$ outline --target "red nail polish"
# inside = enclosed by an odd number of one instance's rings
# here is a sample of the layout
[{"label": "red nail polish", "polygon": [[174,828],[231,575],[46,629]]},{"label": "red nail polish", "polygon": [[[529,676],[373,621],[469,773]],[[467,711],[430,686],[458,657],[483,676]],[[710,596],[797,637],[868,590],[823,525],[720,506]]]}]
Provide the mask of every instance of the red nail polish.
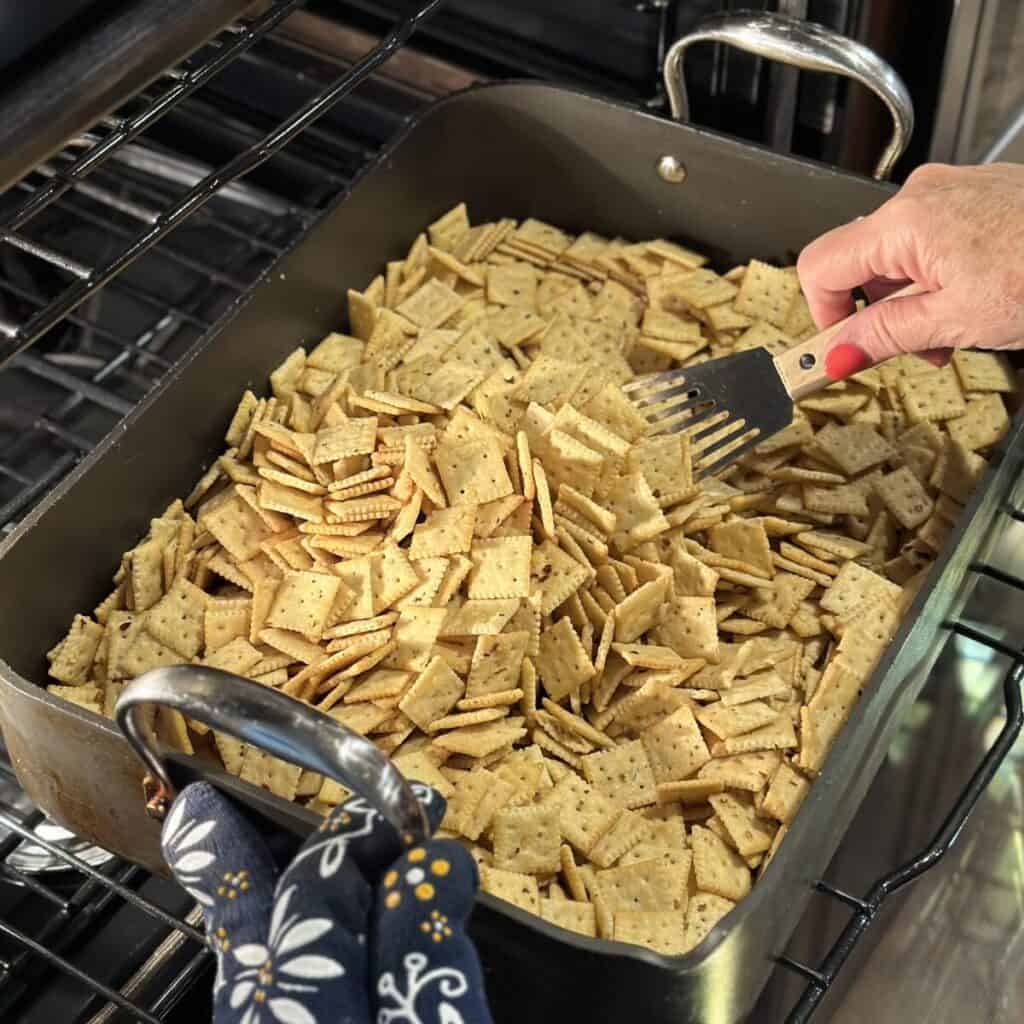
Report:
[{"label": "red nail polish", "polygon": [[855,344],[845,343],[840,343],[829,350],[825,358],[825,372],[834,381],[842,380],[867,368],[870,364],[870,360],[867,354]]}]

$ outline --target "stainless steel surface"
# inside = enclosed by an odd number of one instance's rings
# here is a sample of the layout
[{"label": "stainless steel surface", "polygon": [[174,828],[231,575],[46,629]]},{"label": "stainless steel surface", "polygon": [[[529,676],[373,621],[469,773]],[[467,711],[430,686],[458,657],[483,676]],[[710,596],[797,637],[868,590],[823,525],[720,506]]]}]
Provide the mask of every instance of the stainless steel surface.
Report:
[{"label": "stainless steel surface", "polygon": [[958,0],[952,7],[942,69],[941,85],[936,106],[935,121],[928,155],[930,160],[941,162],[956,162],[959,140],[961,136],[968,96],[976,88],[975,73],[975,57],[986,8],[992,9],[989,0]]},{"label": "stainless steel surface", "polygon": [[955,163],[985,163],[997,160],[1022,161],[1024,156],[1024,7],[1017,0],[962,0],[954,5],[943,63],[942,81],[929,156],[931,160]]},{"label": "stainless steel surface", "polygon": [[166,706],[292,763],[337,780],[373,805],[407,843],[429,838],[426,816],[409,783],[376,746],[339,722],[286,695],[233,674],[214,669],[186,665],[152,669],[126,686],[117,703],[116,721],[151,774],[161,782],[169,795],[175,788],[161,755],[151,744],[140,715],[145,706]]},{"label": "stainless steel surface", "polygon": [[1024,163],[1024,103],[1018,109],[1013,112],[1007,124],[998,134],[987,150],[981,154],[979,162],[984,163],[1003,161],[1018,163]]},{"label": "stainless steel surface", "polygon": [[664,63],[664,78],[673,116],[684,123],[691,118],[685,80],[684,54],[689,47],[698,42],[722,43],[794,67],[840,75],[857,81],[876,94],[886,107],[893,121],[893,132],[875,167],[874,177],[881,180],[888,178],[910,140],[914,125],[913,105],[908,90],[893,68],[873,51],[861,43],[813,23],[783,15],[762,13],[756,14],[715,15],[704,20],[693,31],[679,39],[669,50]]}]

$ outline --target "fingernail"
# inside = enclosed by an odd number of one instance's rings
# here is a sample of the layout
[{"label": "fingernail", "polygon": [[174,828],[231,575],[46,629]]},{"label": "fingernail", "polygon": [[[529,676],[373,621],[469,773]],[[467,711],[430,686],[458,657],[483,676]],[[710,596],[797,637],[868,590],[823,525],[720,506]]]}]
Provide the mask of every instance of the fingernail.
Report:
[{"label": "fingernail", "polygon": [[825,372],[834,381],[842,380],[867,368],[871,362],[867,354],[857,345],[849,343],[840,343],[829,350],[825,358]]},{"label": "fingernail", "polygon": [[916,353],[919,357],[937,368],[945,367],[951,361],[952,349],[942,348]]}]

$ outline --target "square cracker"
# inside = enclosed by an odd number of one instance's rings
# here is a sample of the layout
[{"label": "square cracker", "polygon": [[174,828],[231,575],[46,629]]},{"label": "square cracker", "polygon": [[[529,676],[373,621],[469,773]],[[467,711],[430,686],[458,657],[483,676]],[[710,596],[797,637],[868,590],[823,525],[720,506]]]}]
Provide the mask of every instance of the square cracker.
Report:
[{"label": "square cracker", "polygon": [[932,513],[934,505],[918,478],[907,465],[874,481],[874,489],[892,515],[907,529],[912,529],[924,523]]},{"label": "square cracker", "polygon": [[967,403],[965,415],[946,421],[946,427],[951,438],[968,450],[976,450],[990,447],[1000,441],[1009,428],[1010,419],[1001,396],[993,392],[970,399]]},{"label": "square cracker", "polygon": [[583,413],[602,424],[620,437],[632,442],[645,435],[650,428],[648,421],[627,397],[618,384],[609,383],[583,406]]},{"label": "square cracker", "polygon": [[717,663],[719,658],[718,634],[714,598],[675,596],[667,603],[665,614],[660,624],[650,634],[657,643],[671,648],[684,658],[702,658],[711,663]]},{"label": "square cracker", "polygon": [[535,311],[537,287],[537,271],[527,263],[512,263],[505,265],[490,265],[487,269],[486,296],[489,303],[507,306],[522,307],[531,311]]},{"label": "square cracker", "polygon": [[559,871],[560,865],[560,836],[557,807],[541,804],[506,808],[495,815],[491,825],[495,868],[537,874]]},{"label": "square cracker", "polygon": [[735,312],[767,322],[778,328],[784,328],[794,299],[799,291],[799,282],[795,275],[783,269],[752,259],[748,265],[734,303]]},{"label": "square cracker", "polygon": [[545,541],[533,549],[531,555],[531,592],[540,593],[540,614],[550,614],[582,586],[589,576],[587,569],[549,540]]},{"label": "square cracker", "polygon": [[741,899],[748,894],[751,888],[751,872],[744,859],[713,831],[700,825],[694,825],[690,835],[693,858],[694,875],[698,889],[734,901]]},{"label": "square cracker", "polygon": [[[149,610],[146,620],[146,629],[149,634],[187,659],[194,658],[203,646],[205,615],[209,598],[204,592],[187,579],[178,578],[169,591]],[[247,629],[238,634],[247,633]]]},{"label": "square cracker", "polygon": [[721,739],[726,739],[745,734],[775,721],[779,713],[763,701],[754,701],[728,708],[719,702],[712,705],[699,708],[694,715],[702,726]]},{"label": "square cracker", "polygon": [[761,806],[761,811],[785,824],[791,823],[810,788],[810,782],[787,761],[782,760],[772,779]]},{"label": "square cracker", "polygon": [[532,539],[528,536],[475,539],[470,552],[472,565],[467,582],[467,596],[472,599],[527,598],[531,591],[531,569]]},{"label": "square cracker", "polygon": [[104,634],[103,626],[82,615],[76,615],[67,637],[49,654],[52,655],[49,671],[51,677],[69,685],[81,685],[88,681],[90,670]]},{"label": "square cracker", "polygon": [[505,870],[483,864],[480,870],[480,884],[482,890],[534,914],[538,914],[540,909],[540,900],[537,882],[533,875]]},{"label": "square cracker", "polygon": [[774,571],[767,533],[760,520],[737,520],[716,525],[709,530],[709,546],[712,551],[725,557],[742,562],[759,570],[764,575],[769,577],[773,575]]},{"label": "square cracker", "polygon": [[570,931],[587,936],[596,937],[595,911],[593,905],[588,902],[564,899],[540,898],[540,916],[551,923]]},{"label": "square cracker", "polygon": [[516,689],[519,685],[520,671],[531,637],[528,631],[515,631],[493,635],[482,635],[477,638],[466,686],[466,697],[471,698]]},{"label": "square cracker", "polygon": [[951,362],[965,391],[999,392],[1010,393],[1016,390],[1013,372],[1002,355],[987,351],[956,349],[953,354]]},{"label": "square cracker", "polygon": [[464,505],[455,508],[438,509],[428,515],[426,520],[414,528],[408,556],[414,560],[427,557],[435,557],[469,552],[472,547],[476,513],[476,505]]},{"label": "square cracker", "polygon": [[723,917],[735,906],[735,902],[708,892],[698,892],[690,899],[686,914],[685,950],[688,951],[698,946],[719,920]]},{"label": "square cracker", "polygon": [[[590,852],[590,860],[599,867],[606,868],[611,866],[639,843],[648,833],[648,826],[641,815],[627,809],[615,822],[609,830],[599,839]],[[646,856],[632,859],[650,859]]]},{"label": "square cracker", "polygon": [[494,440],[486,438],[462,444],[442,444],[435,454],[436,464],[450,505],[458,506],[482,504],[507,496],[514,491],[500,448]]},{"label": "square cracker", "polygon": [[672,577],[669,572],[655,580],[645,583],[632,592],[621,602],[615,606],[615,640],[624,643],[632,643],[659,621],[663,612],[665,602],[671,590]]},{"label": "square cracker", "polygon": [[685,921],[687,916],[681,911],[654,910],[650,911],[620,910],[614,913],[613,938],[618,941],[648,948],[667,956],[681,955],[687,948]]},{"label": "square cracker", "polygon": [[448,609],[437,609],[447,614],[440,634],[445,637],[492,635],[500,633],[512,618],[521,604],[520,599],[507,599],[475,600],[471,599],[464,602],[461,606]]},{"label": "square cracker", "polygon": [[325,627],[339,590],[342,586],[342,580],[335,576],[322,573],[305,571],[293,571],[285,574],[277,589],[266,621],[270,627],[290,630],[309,636],[319,636]]},{"label": "square cracker", "polygon": [[526,729],[513,720],[500,719],[484,723],[467,726],[437,735],[434,741],[435,745],[453,753],[465,754],[477,758],[484,757],[514,743],[526,734]]},{"label": "square cracker", "polygon": [[869,569],[854,562],[846,562],[825,592],[821,600],[821,607],[826,611],[831,612],[844,621],[851,621],[860,609],[875,601],[880,600],[895,604],[900,599],[902,588]]},{"label": "square cracker", "polygon": [[895,456],[895,451],[888,441],[880,435],[872,425],[863,423],[840,425],[829,423],[816,434],[815,442],[847,476],[853,476]]},{"label": "square cracker", "polygon": [[685,780],[710,760],[711,756],[691,708],[687,705],[683,705],[656,725],[644,731],[641,737],[656,783]]},{"label": "square cracker", "polygon": [[316,434],[316,443],[313,453],[313,465],[321,465],[349,457],[373,452],[375,446],[378,421],[376,417],[352,418],[341,424],[323,428]]},{"label": "square cracker", "polygon": [[569,771],[542,800],[542,804],[555,806],[558,810],[559,830],[571,845],[587,856],[600,838],[609,831],[622,812],[622,808],[573,773]]},{"label": "square cracker", "polygon": [[621,910],[656,911],[670,909],[680,911],[685,910],[688,897],[689,864],[685,871],[654,859],[597,871],[595,878],[597,892],[612,912]]},{"label": "square cracker", "polygon": [[938,422],[962,416],[967,408],[956,371],[951,365],[941,369],[912,377],[901,377],[899,384],[899,393],[911,421],[915,423],[926,421]]},{"label": "square cracker", "polygon": [[461,678],[452,671],[442,657],[434,656],[399,702],[398,708],[422,729],[446,715],[464,693],[465,686]]},{"label": "square cracker", "polygon": [[581,684],[594,675],[594,667],[569,618],[561,618],[551,629],[543,632],[540,638],[540,648],[535,664],[540,679],[546,692],[557,701],[578,690]]},{"label": "square cracker", "polygon": [[462,772],[454,783],[455,789],[447,803],[443,825],[474,841],[489,827],[494,815],[512,795],[513,787],[486,769]]},{"label": "square cracker", "polygon": [[643,743],[638,739],[607,750],[602,750],[583,757],[582,762],[584,775],[593,786],[611,799],[627,808],[635,808],[655,804],[657,797],[655,778]]},{"label": "square cracker", "polygon": [[410,753],[396,755],[393,759],[395,766],[407,780],[423,782],[429,785],[447,799],[454,793],[454,785],[441,773],[435,760],[423,751],[415,751]]},{"label": "square cracker", "polygon": [[398,306],[395,312],[419,327],[425,329],[438,328],[462,306],[465,299],[437,278],[431,278]]},{"label": "square cracker", "polygon": [[752,803],[741,800],[737,795],[728,792],[709,796],[708,801],[715,811],[733,844],[742,857],[746,858],[765,852],[770,848],[775,829],[771,824],[758,817]]}]

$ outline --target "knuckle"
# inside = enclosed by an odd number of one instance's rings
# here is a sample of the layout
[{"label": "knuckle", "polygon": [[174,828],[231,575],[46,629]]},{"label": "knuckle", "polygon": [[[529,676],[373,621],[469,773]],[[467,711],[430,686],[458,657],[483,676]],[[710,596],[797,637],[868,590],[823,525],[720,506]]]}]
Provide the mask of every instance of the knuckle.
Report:
[{"label": "knuckle", "polygon": [[937,163],[926,163],[914,169],[906,180],[905,186],[914,187],[924,185],[928,186],[945,183],[954,172],[953,168],[948,165]]}]

